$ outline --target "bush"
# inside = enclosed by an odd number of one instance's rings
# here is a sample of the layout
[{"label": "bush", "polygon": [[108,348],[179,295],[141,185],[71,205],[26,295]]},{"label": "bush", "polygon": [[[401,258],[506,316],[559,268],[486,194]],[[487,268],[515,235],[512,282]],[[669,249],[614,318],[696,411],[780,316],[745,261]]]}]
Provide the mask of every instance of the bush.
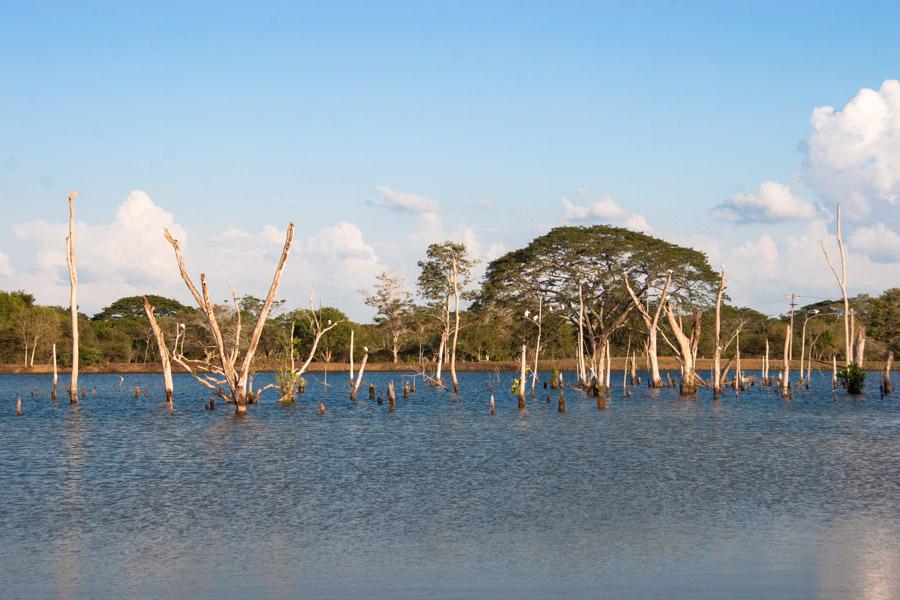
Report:
[{"label": "bush", "polygon": [[848,393],[855,394],[861,393],[864,386],[866,375],[866,371],[856,363],[852,363],[848,366],[843,368],[839,371],[839,379],[846,388]]}]

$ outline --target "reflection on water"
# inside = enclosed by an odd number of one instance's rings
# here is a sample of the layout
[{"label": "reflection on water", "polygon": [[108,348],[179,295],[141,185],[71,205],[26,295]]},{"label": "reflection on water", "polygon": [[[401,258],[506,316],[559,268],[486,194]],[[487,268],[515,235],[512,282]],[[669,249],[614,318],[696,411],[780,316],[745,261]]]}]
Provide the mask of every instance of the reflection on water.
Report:
[{"label": "reflection on water", "polygon": [[[543,391],[520,413],[508,391],[514,373],[501,375],[495,417],[489,417],[489,373],[462,373],[459,397],[420,386],[411,399],[398,398],[395,415],[374,402],[348,400],[344,378],[334,378],[326,392],[316,379],[294,406],[278,406],[272,394],[241,419],[221,403],[215,412],[204,411],[205,391],[184,376],[176,377],[176,414],[165,411],[160,376],[128,376],[120,389],[117,376],[83,376],[83,385],[98,388],[77,406],[30,395],[33,388],[49,387],[49,377],[0,376],[0,543],[4,552],[0,597],[180,597],[481,598],[608,597],[723,598],[858,598],[881,600],[900,597],[900,396],[881,399],[872,380],[868,396],[833,395],[828,380],[787,402],[761,389],[715,401],[704,391],[694,400],[679,399],[673,389],[636,388],[628,399],[617,388],[604,412],[576,390],[566,390],[567,412],[561,415]],[[381,393],[395,374],[370,374]],[[133,386],[154,390],[150,397],[133,398]],[[15,418],[15,395],[23,396],[24,416]],[[329,412],[321,417],[316,407],[323,397]]]}]

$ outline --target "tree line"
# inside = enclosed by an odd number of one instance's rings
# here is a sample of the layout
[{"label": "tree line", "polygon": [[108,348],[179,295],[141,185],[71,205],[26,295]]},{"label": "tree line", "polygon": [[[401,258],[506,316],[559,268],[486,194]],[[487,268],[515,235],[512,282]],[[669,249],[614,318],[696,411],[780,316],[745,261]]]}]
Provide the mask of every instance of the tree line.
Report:
[{"label": "tree line", "polygon": [[[651,337],[659,356],[676,356],[679,352],[676,329],[689,333],[695,320],[711,319],[721,278],[701,252],[626,229],[600,225],[588,227],[559,227],[488,264],[481,282],[473,280],[474,261],[463,244],[450,241],[431,245],[419,262],[419,276],[412,286],[390,271],[377,274],[375,285],[363,295],[376,314],[373,323],[355,323],[339,307],[319,306],[313,297],[302,307],[292,307],[283,299],[274,300],[261,332],[255,361],[263,368],[276,368],[292,349],[305,358],[316,335],[316,323],[332,327],[320,337],[313,359],[317,362],[349,362],[351,334],[359,352],[366,347],[370,361],[430,365],[439,379],[451,360],[488,362],[518,360],[524,340],[531,349],[539,335],[541,360],[579,359],[579,324],[583,351],[588,357],[608,351],[614,356],[646,355]],[[28,291],[0,291],[0,362],[28,367],[50,363],[53,343],[61,366],[71,365],[71,325],[68,307],[41,306]],[[78,314],[80,363],[86,365],[160,362],[160,353],[140,295],[117,299],[95,315]],[[806,324],[804,352],[823,365],[844,352],[843,301],[834,299],[798,306],[794,315],[794,358],[800,350],[802,325]],[[868,356],[881,360],[900,349],[900,288],[891,288],[876,296],[861,295],[848,300],[855,323],[866,328]],[[740,329],[740,351],[744,357],[764,357],[767,341],[775,358],[782,355],[790,313],[771,318],[755,309],[730,305],[726,292],[720,307],[720,326],[726,337]],[[209,324],[201,309],[171,299],[148,294],[160,327],[172,341],[179,330],[184,356],[200,359],[214,354]],[[246,339],[251,334],[266,300],[246,294],[213,305],[224,335],[233,337],[239,319]],[[713,357],[716,348],[715,329],[701,327],[696,344],[697,357]],[[665,288],[665,304],[673,310],[671,323],[659,302]],[[734,357],[736,346],[723,351],[726,359]]]}]

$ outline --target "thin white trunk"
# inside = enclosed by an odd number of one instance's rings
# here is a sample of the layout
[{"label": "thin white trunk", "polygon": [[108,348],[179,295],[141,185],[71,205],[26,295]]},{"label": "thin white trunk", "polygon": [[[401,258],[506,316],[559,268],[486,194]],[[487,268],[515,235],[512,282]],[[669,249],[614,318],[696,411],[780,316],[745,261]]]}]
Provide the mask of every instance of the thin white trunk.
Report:
[{"label": "thin white trunk", "polygon": [[850,320],[851,318],[849,300],[846,287],[847,281],[847,267],[845,255],[845,250],[842,238],[841,229],[841,207],[838,203],[836,213],[836,237],[839,247],[841,262],[841,274],[838,273],[825,247],[824,242],[820,242],[824,254],[831,270],[837,281],[842,293],[844,309],[845,351],[846,365],[849,366],[854,357],[853,354],[853,343]]},{"label": "thin white trunk", "polygon": [[351,382],[353,382],[354,376],[354,340],[355,330],[351,330],[350,340],[349,357],[349,363],[350,367],[349,372],[349,378]]},{"label": "thin white trunk", "polygon": [[459,385],[456,370],[456,354],[460,323],[460,292],[456,257],[452,258],[452,282],[454,297],[454,327],[451,348],[450,364],[451,376],[455,393],[459,393]]},{"label": "thin white trunk", "polygon": [[67,262],[70,280],[70,306],[72,349],[72,362],[69,394],[71,403],[77,403],[78,397],[79,351],[77,288],[78,283],[77,278],[76,244],[75,239],[74,203],[79,193],[74,191],[68,196],[69,210],[69,221],[67,241]]},{"label": "thin white trunk", "polygon": [[147,296],[143,296],[143,303],[144,309],[150,323],[151,328],[156,339],[161,361],[163,373],[166,398],[167,402],[172,403],[174,394],[173,379],[169,352],[165,342],[164,335],[155,317],[155,308],[151,305]]},{"label": "thin white trunk", "polygon": [[789,382],[790,374],[790,358],[791,326],[787,324],[783,356],[783,365],[782,369],[783,371],[781,383],[782,383],[782,395],[786,398],[789,394],[789,390],[790,386]]}]

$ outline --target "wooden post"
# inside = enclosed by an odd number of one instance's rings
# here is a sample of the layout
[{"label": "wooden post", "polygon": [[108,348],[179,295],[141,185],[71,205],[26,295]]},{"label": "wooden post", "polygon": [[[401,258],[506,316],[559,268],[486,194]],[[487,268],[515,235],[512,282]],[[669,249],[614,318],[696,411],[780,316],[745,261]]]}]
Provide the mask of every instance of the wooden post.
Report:
[{"label": "wooden post", "polygon": [[787,325],[785,337],[785,340],[783,356],[783,376],[781,381],[782,393],[783,397],[788,397],[790,390],[789,380],[790,366],[790,345],[792,333],[790,325]]},{"label": "wooden post", "polygon": [[143,303],[144,309],[150,323],[152,331],[156,339],[160,355],[164,379],[164,385],[166,397],[166,401],[171,404],[173,401],[174,391],[171,364],[169,353],[165,342],[164,335],[155,317],[155,308],[151,305],[146,294],[143,298]]},{"label": "wooden post", "polygon": [[390,412],[394,412],[395,408],[396,399],[394,386],[392,380],[388,385],[389,408]]},{"label": "wooden post", "polygon": [[16,417],[21,416],[22,412],[22,406],[21,399],[17,397],[16,410]]},{"label": "wooden post", "polygon": [[75,239],[74,203],[79,192],[73,192],[68,196],[69,210],[69,218],[68,235],[66,239],[67,245],[67,262],[70,280],[70,306],[72,349],[72,362],[69,394],[70,398],[70,403],[74,404],[78,402],[79,349],[77,289],[78,282],[77,277],[76,244]]},{"label": "wooden post", "polygon": [[566,404],[564,396],[561,390],[558,397],[558,412],[563,413],[565,413],[566,409]]},{"label": "wooden post", "polygon": [[374,384],[370,384],[369,387],[369,399],[371,400],[375,399],[376,391]]},{"label": "wooden post", "polygon": [[490,415],[494,417],[495,411],[495,401],[494,396],[495,395],[491,394],[490,399]]},{"label": "wooden post", "polygon": [[321,415],[325,415],[326,409],[323,401],[320,401],[319,406],[319,414]]},{"label": "wooden post", "polygon": [[51,400],[56,401],[57,399],[58,372],[57,363],[56,344],[54,343],[52,347],[53,372],[52,381]]},{"label": "wooden post", "polygon": [[405,398],[409,398],[410,391],[408,383],[404,383],[403,392],[404,399]]},{"label": "wooden post", "polygon": [[526,346],[524,343],[521,349],[520,372],[518,395],[518,409],[525,409],[525,397],[526,375]]}]

